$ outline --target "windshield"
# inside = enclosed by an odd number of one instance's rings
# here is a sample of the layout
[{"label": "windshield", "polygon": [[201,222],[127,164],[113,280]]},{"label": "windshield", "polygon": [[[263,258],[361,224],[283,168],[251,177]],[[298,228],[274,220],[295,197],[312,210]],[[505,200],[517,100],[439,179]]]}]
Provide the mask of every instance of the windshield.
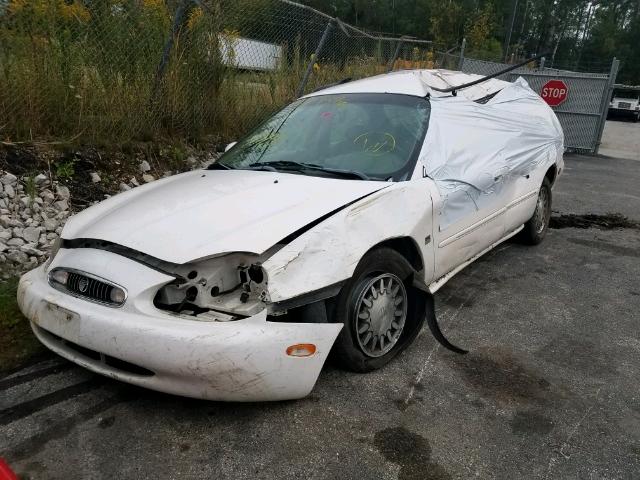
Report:
[{"label": "windshield", "polygon": [[[218,166],[235,169],[265,169],[283,171],[294,170],[298,173],[327,176],[352,173],[351,178],[404,181],[410,176],[427,130],[430,108],[428,100],[413,96],[390,94],[359,94],[325,95],[301,99],[291,104],[265,122],[220,158]],[[305,165],[314,166],[306,170]]]}]

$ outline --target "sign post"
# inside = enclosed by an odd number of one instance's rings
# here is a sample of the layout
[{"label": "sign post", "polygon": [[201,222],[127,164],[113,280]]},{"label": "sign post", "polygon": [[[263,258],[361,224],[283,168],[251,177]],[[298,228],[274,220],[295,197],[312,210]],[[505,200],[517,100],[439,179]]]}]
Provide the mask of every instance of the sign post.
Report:
[{"label": "sign post", "polygon": [[551,80],[543,85],[540,96],[550,107],[556,107],[566,101],[568,96],[568,88],[564,81],[560,80]]}]

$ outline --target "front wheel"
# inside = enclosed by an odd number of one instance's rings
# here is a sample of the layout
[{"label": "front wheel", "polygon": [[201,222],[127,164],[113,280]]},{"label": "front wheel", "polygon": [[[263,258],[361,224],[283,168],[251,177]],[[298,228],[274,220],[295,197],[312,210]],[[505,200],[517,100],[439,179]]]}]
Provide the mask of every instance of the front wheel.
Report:
[{"label": "front wheel", "polygon": [[552,195],[551,190],[551,185],[548,179],[545,178],[539,191],[536,207],[533,215],[530,220],[526,222],[521,233],[521,239],[526,243],[533,245],[541,243],[548,231],[551,212]]},{"label": "front wheel", "polygon": [[344,327],[334,346],[334,352],[341,367],[358,372],[365,372],[381,368],[413,341],[424,321],[425,315],[425,299],[412,287],[413,269],[404,257],[394,250],[387,248],[378,248],[367,253],[360,262],[351,280],[346,283],[336,299],[334,321],[344,323]]}]

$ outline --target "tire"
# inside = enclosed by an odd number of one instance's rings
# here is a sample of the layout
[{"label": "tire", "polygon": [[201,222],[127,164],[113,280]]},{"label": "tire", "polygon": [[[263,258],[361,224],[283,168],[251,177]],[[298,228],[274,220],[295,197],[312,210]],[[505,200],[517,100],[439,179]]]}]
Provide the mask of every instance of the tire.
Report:
[{"label": "tire", "polygon": [[357,372],[368,372],[382,367],[413,342],[425,320],[425,296],[412,286],[414,270],[405,258],[393,249],[379,248],[366,253],[358,265],[353,276],[343,287],[335,300],[332,318],[334,322],[344,323],[344,326],[334,345],[334,359],[341,368]]},{"label": "tire", "polygon": [[542,242],[548,232],[551,213],[552,196],[551,187],[549,180],[545,178],[540,188],[535,210],[533,216],[525,224],[520,236],[523,242],[530,245],[536,245]]}]

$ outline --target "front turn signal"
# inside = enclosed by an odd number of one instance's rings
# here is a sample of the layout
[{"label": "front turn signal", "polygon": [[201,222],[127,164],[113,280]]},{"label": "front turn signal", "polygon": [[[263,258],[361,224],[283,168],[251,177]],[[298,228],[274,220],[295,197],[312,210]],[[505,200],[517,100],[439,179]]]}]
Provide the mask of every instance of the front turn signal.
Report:
[{"label": "front turn signal", "polygon": [[297,344],[289,346],[286,350],[287,356],[298,357],[308,357],[313,355],[316,351],[316,346],[313,344],[303,343],[305,344]]}]

